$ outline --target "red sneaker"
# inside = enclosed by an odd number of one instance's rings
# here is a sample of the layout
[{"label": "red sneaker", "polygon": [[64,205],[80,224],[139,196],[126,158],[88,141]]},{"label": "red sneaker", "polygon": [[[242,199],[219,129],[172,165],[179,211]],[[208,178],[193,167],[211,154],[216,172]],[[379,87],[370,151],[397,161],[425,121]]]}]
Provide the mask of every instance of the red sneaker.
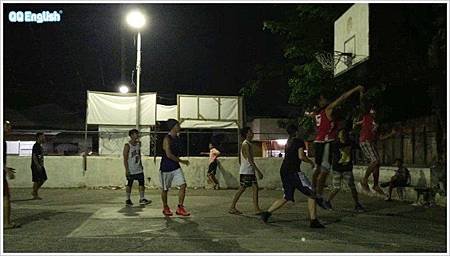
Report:
[{"label": "red sneaker", "polygon": [[162,213],[166,216],[172,216],[173,214],[170,209],[169,207],[164,207],[163,212]]},{"label": "red sneaker", "polygon": [[183,205],[178,205],[178,207],[176,213],[177,215],[186,216],[190,216],[190,213],[186,211],[186,210]]}]

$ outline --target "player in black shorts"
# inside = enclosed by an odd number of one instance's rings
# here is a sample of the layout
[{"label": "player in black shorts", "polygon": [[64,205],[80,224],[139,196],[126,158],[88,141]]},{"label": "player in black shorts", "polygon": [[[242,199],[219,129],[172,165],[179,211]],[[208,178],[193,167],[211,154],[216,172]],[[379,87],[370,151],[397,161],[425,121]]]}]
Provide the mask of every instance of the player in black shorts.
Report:
[{"label": "player in black shorts", "polygon": [[282,199],[279,199],[273,203],[271,207],[261,215],[262,220],[266,223],[273,212],[279,209],[289,201],[294,202],[294,192],[296,188],[308,197],[308,207],[310,218],[310,228],[324,228],[317,218],[316,213],[316,202],[320,206],[325,209],[323,198],[316,198],[313,188],[306,176],[300,169],[301,161],[304,161],[310,164],[314,170],[314,162],[306,156],[304,151],[305,147],[304,141],[297,137],[297,127],[291,124],[287,129],[289,137],[285,150],[285,156],[280,170],[280,174],[283,185],[284,195]]},{"label": "player in black shorts", "polygon": [[47,179],[46,171],[44,165],[44,151],[42,145],[45,141],[45,135],[41,132],[36,133],[36,143],[33,145],[32,152],[31,166],[33,187],[32,193],[33,199],[42,199],[38,194],[38,190],[40,189]]}]

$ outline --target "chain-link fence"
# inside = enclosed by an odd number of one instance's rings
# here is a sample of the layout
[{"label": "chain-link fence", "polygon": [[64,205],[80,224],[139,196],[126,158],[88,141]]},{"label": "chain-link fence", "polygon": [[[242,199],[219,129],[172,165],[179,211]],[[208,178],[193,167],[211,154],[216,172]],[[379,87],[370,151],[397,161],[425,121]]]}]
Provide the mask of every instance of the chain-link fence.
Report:
[{"label": "chain-link fence", "polygon": [[[129,141],[128,128],[111,130],[103,129],[99,131],[87,131],[61,130],[14,130],[6,139],[8,143],[8,154],[12,154],[25,155],[29,154],[37,132],[44,132],[46,140],[43,146],[47,155],[82,155],[85,151],[90,155],[122,155],[123,145]],[[234,130],[215,130],[199,131],[183,130],[179,135],[183,147],[181,152],[183,156],[201,156],[203,152],[209,152],[209,143],[211,142],[221,149],[223,156],[238,156],[239,135],[236,129]],[[140,137],[142,154],[149,156],[162,156],[162,141],[167,132],[155,131],[149,128],[141,128]]]},{"label": "chain-link fence", "polygon": [[[46,136],[46,142],[43,146],[48,155],[82,155],[85,151],[90,155],[122,155],[123,145],[129,141],[128,129],[122,129],[110,130],[104,129],[99,131],[88,131],[86,137],[85,131],[61,130],[15,130],[6,138],[8,142],[8,154],[26,155],[31,153],[31,149],[37,132],[43,132]],[[391,165],[396,158],[402,158],[407,166],[430,166],[436,161],[437,155],[436,137],[435,132],[425,129],[416,129],[411,133],[403,133],[376,143],[382,165]],[[179,135],[183,147],[181,152],[183,156],[200,156],[209,151],[209,143],[211,142],[219,148],[223,156],[238,156],[240,139],[237,129],[229,130],[208,130],[183,130]],[[254,151],[256,157],[273,157],[284,156],[284,149],[288,134],[268,133],[255,133],[255,138],[261,138],[254,141]],[[162,141],[167,132],[156,131],[149,128],[141,128],[142,155],[151,156],[161,156],[163,152],[162,147]],[[354,153],[354,161],[358,164],[366,163],[361,151],[358,147]],[[306,142],[308,156],[314,157],[312,141]]]}]

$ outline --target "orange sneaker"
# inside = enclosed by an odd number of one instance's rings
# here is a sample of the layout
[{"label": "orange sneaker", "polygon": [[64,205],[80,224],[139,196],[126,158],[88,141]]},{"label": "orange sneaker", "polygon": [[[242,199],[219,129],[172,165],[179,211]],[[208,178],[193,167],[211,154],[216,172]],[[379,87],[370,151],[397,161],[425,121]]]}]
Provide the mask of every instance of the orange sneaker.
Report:
[{"label": "orange sneaker", "polygon": [[162,213],[166,216],[172,216],[173,214],[170,209],[169,207],[164,207],[163,212]]},{"label": "orange sneaker", "polygon": [[186,216],[190,216],[190,213],[186,211],[186,210],[183,205],[178,205],[178,207],[176,213],[177,215]]}]

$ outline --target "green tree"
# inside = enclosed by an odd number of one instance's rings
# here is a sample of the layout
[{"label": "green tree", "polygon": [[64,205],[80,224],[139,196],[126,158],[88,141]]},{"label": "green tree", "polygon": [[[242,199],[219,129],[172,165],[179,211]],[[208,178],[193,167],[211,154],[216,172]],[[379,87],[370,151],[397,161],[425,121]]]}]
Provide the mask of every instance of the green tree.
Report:
[{"label": "green tree", "polygon": [[[284,57],[286,61],[283,68],[272,64],[272,70],[265,69],[260,66],[256,69],[257,73],[257,78],[250,81],[247,84],[241,91],[245,97],[251,97],[256,94],[261,90],[261,85],[268,76],[263,74],[271,74],[275,70],[284,70],[284,74],[288,77],[287,84],[289,88],[289,95],[288,102],[299,106],[301,112],[308,110],[315,104],[321,92],[328,92],[329,94],[342,92],[347,88],[337,87],[333,81],[333,77],[331,73],[323,70],[322,66],[315,59],[316,52],[333,51],[334,29],[334,20],[338,18],[351,5],[347,4],[330,5],[320,4],[313,5],[309,4],[300,4],[286,9],[284,15],[278,20],[273,20],[264,22],[263,29],[277,35],[281,38]],[[307,134],[311,134],[314,128],[314,123],[312,119],[304,117],[300,117],[297,122],[303,127]]]},{"label": "green tree", "polygon": [[320,64],[316,61],[315,56],[316,52],[329,51],[333,49],[334,20],[342,14],[344,10],[350,6],[346,4],[334,5],[332,9],[329,5],[320,5],[302,4],[289,10],[285,18],[279,21],[268,21],[264,23],[264,28],[282,37],[283,43],[284,56],[288,61],[290,71],[288,83],[290,90],[289,103],[295,104],[304,109],[310,107],[312,102],[315,102],[319,95],[323,91],[330,91],[334,92],[336,89],[333,82],[331,73],[324,71]]},{"label": "green tree", "polygon": [[445,10],[445,6],[441,5],[435,5],[432,9],[432,16],[434,17],[432,23],[432,37],[429,43],[427,54],[428,54],[427,68],[431,83],[430,84],[428,93],[432,99],[432,112],[436,117],[437,121],[435,129],[436,131],[436,143],[439,160],[442,161],[446,153],[444,135],[447,129],[447,115],[446,103],[447,87],[446,83],[447,69],[445,56],[447,56],[447,41],[446,43],[447,33],[446,25],[447,23]]},{"label": "green tree", "polygon": [[[315,58],[316,52],[333,51],[334,29],[334,21],[352,5],[348,4],[301,4],[287,9],[281,18],[264,22],[263,28],[278,36],[282,43],[286,74],[289,91],[289,103],[298,105],[302,112],[314,106],[320,93],[336,96],[361,82],[368,90],[363,102],[376,103],[380,122],[392,122],[432,114],[431,108],[439,121],[437,129],[443,133],[445,129],[446,61],[446,6],[442,4],[416,5],[412,4],[392,5],[383,5],[371,4],[371,46],[374,54],[368,63],[363,80],[348,76],[333,77],[331,73],[323,70]],[[345,113],[347,118],[358,114],[358,109],[352,104],[345,104],[340,112]],[[261,76],[252,81],[246,92],[250,94],[260,91]],[[312,131],[313,125],[311,118],[299,117],[298,122],[307,130]],[[271,72],[263,68],[257,71],[263,75]],[[350,99],[357,103],[357,99]],[[269,68],[282,68],[273,66]]]}]

